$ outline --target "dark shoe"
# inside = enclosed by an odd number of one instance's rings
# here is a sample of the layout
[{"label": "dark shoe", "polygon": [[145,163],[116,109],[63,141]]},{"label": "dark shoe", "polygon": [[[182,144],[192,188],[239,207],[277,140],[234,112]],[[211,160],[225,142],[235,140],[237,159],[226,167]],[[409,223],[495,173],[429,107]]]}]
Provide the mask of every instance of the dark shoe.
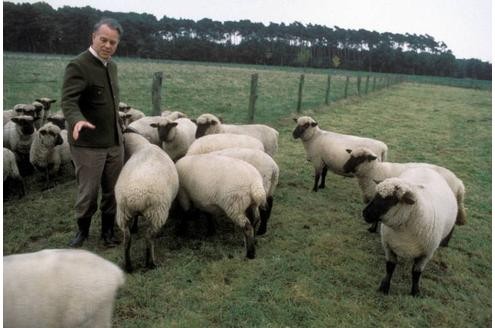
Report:
[{"label": "dark shoe", "polygon": [[101,228],[102,226],[101,237],[102,239],[105,247],[114,247],[121,243],[121,242],[114,234],[114,229],[115,215],[102,214],[102,223]]},{"label": "dark shoe", "polygon": [[88,235],[80,231],[78,231],[74,239],[71,240],[69,244],[69,247],[74,248],[79,248],[83,245],[84,241],[88,238]]},{"label": "dark shoe", "polygon": [[120,244],[121,243],[120,239],[119,239],[114,235],[113,231],[109,231],[105,233],[102,236],[103,243],[105,247],[114,247]]}]

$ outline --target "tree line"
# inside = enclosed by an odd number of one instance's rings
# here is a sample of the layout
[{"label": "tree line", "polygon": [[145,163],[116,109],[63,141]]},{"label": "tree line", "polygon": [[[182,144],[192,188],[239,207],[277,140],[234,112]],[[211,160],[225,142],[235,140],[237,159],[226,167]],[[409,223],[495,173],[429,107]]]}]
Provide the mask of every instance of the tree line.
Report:
[{"label": "tree line", "polygon": [[43,53],[76,54],[87,48],[94,23],[103,17],[117,18],[124,28],[124,36],[119,46],[118,55],[122,56],[160,59],[185,60],[325,68],[339,68],[375,72],[426,75],[491,80],[491,64],[477,59],[457,59],[443,41],[437,41],[430,35],[383,33],[361,29],[357,30],[309,24],[305,25],[298,22],[265,25],[247,20],[219,22],[206,18],[196,21],[188,19],[176,19],[165,16],[158,20],[155,16],[149,14],[123,13],[97,10],[88,6],[81,8],[65,6],[56,10],[44,2],[16,4],[9,2],[3,2],[4,51]]}]

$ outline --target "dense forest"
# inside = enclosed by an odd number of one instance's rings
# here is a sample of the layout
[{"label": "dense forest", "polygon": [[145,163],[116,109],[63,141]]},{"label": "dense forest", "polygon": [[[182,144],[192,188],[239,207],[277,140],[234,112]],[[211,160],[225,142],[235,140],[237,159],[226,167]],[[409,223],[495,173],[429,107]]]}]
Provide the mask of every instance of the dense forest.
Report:
[{"label": "dense forest", "polygon": [[357,30],[294,22],[289,25],[272,23],[266,25],[248,20],[219,22],[207,18],[197,21],[164,17],[158,20],[151,14],[123,13],[96,10],[88,6],[81,8],[65,6],[56,10],[46,3],[22,4],[3,2],[4,51],[43,53],[77,54],[89,45],[93,24],[103,17],[117,18],[124,28],[124,36],[119,46],[118,55],[123,56],[147,58],[275,65],[299,66],[323,68],[338,68],[376,72],[443,76],[491,80],[491,64],[477,59],[456,59],[445,43],[436,40],[430,35],[383,33],[361,29]]}]

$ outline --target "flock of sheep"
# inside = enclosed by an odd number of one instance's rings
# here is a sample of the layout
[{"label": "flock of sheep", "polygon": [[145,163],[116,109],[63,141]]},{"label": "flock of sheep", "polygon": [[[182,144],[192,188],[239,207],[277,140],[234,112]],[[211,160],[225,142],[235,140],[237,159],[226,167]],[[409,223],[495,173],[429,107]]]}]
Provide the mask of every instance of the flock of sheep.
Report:
[{"label": "flock of sheep", "polygon": [[[116,221],[124,235],[124,269],[130,273],[134,268],[131,258],[131,233],[136,231],[139,220],[146,223],[146,243],[145,264],[147,268],[155,268],[154,238],[166,222],[172,209],[178,211],[181,228],[186,229],[190,220],[200,217],[208,222],[208,233],[214,233],[214,217],[225,216],[242,229],[247,259],[255,258],[255,236],[266,233],[280,170],[274,159],[278,149],[278,131],[264,124],[228,125],[213,114],[202,114],[196,120],[188,119],[184,113],[164,111],[161,116],[149,116],[121,102],[119,112],[124,128],[125,163],[115,187],[117,208]],[[430,163],[387,163],[388,148],[385,143],[374,139],[323,131],[312,117],[303,116],[296,119],[293,137],[302,141],[307,157],[314,167],[313,191],[324,188],[327,171],[357,179],[365,206],[362,217],[373,226],[368,230],[376,232],[381,221],[381,239],[386,258],[386,275],[378,289],[387,295],[398,257],[413,258],[411,295],[418,295],[420,275],[438,247],[447,246],[455,225],[466,224],[463,182],[450,170]],[[87,326],[110,326],[113,301],[117,290],[125,281],[120,268],[96,255],[80,250],[46,250],[37,253],[14,255],[4,257],[4,294],[4,321],[16,326],[31,317],[52,327]],[[43,173],[48,188],[51,176],[64,165],[71,162],[64,120],[60,113],[49,114],[52,99],[40,98],[31,105],[16,105],[13,110],[4,112],[4,191],[13,190],[13,194],[23,195],[22,176],[35,169]],[[26,289],[36,293],[38,287],[29,281],[51,279],[65,282],[52,296],[62,301],[78,290],[92,289],[90,300],[81,299],[65,305],[63,309],[56,305],[30,310],[17,301],[20,294],[30,295]],[[100,301],[91,315],[81,309],[87,302],[93,302]],[[94,288],[94,281],[101,281],[99,288]],[[40,267],[35,271],[29,270],[30,265]],[[85,274],[69,274],[76,269]],[[55,323],[60,316],[66,321]],[[9,277],[18,282],[11,285]]]}]

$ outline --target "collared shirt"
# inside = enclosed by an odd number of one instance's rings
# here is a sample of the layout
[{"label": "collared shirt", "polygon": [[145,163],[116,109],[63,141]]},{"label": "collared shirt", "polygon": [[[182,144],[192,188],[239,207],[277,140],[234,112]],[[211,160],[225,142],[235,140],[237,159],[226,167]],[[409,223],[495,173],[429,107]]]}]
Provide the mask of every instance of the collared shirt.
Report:
[{"label": "collared shirt", "polygon": [[90,45],[89,50],[93,56],[94,56],[99,60],[100,60],[105,67],[106,67],[108,63],[111,59],[110,57],[108,60],[105,60],[99,56],[95,50],[94,50]]}]

